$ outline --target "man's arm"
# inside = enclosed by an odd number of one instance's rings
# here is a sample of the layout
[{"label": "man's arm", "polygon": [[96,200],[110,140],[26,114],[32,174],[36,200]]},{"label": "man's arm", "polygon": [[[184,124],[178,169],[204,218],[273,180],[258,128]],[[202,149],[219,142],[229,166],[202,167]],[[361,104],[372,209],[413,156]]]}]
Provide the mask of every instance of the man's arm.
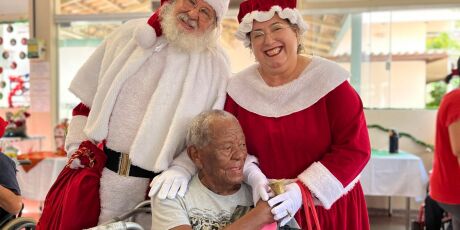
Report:
[{"label": "man's arm", "polygon": [[457,161],[458,161],[460,165],[460,119],[452,123],[448,126],[449,137],[453,154],[457,157]]},{"label": "man's arm", "polygon": [[180,225],[182,226],[178,226],[171,229],[169,230],[192,230],[191,226],[189,225]]},{"label": "man's arm", "polygon": [[225,230],[237,230],[241,229],[250,230],[259,230],[266,225],[274,222],[273,216],[271,212],[271,208],[266,201],[259,201],[254,209],[250,211],[242,217],[230,225],[225,228]]},{"label": "man's arm", "polygon": [[[264,225],[269,224],[274,222],[273,215],[272,215],[270,207],[266,201],[260,201],[255,208],[250,211],[242,217],[233,223],[225,227],[224,230],[239,230],[243,229],[248,230],[260,230]],[[172,230],[192,230],[191,225],[182,225],[169,229]]]},{"label": "man's arm", "polygon": [[20,195],[17,195],[10,190],[0,185],[0,207],[4,209],[6,211],[11,214],[18,214],[22,207],[22,200]]}]

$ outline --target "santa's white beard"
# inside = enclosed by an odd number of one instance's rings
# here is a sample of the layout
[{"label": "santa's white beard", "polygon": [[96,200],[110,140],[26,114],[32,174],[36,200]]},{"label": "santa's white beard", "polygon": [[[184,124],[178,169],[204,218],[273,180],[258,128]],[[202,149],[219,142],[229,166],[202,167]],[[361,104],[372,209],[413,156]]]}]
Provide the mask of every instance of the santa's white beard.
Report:
[{"label": "santa's white beard", "polygon": [[170,44],[185,52],[201,51],[206,49],[211,50],[216,47],[217,38],[217,34],[216,30],[213,26],[200,35],[183,30],[178,24],[178,16],[174,15],[172,10],[174,6],[175,2],[165,6],[161,13],[162,20],[160,22],[162,28],[163,34]]}]

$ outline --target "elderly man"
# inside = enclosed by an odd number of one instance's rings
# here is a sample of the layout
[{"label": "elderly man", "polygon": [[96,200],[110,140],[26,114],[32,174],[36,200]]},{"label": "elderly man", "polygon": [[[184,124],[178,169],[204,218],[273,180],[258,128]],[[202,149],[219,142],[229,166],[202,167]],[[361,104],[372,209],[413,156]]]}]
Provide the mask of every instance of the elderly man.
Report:
[{"label": "elderly man", "polygon": [[[228,58],[218,42],[220,23],[228,8],[229,0],[161,0],[161,6],[148,20],[144,19],[128,21],[106,39],[97,49],[81,68],[70,85],[70,90],[82,101],[74,110],[66,141],[66,150],[69,156],[77,150],[81,142],[89,139],[94,143],[104,143],[104,151],[107,156],[107,163],[102,173],[100,192],[101,210],[99,222],[103,222],[129,210],[145,199],[150,179],[155,178],[154,183],[160,186],[164,198],[168,193],[184,195],[188,181],[195,172],[195,168],[185,152],[185,136],[186,124],[196,115],[204,110],[223,107],[227,78],[230,74]],[[71,168],[85,167],[77,159],[72,162]],[[169,168],[167,172],[157,176],[161,172]]]},{"label": "elderly man", "polygon": [[187,153],[198,169],[198,173],[190,180],[189,190],[184,197],[177,197],[173,199],[162,200],[158,198],[152,198],[152,229],[164,230],[169,229],[179,230],[196,229],[260,229],[266,224],[274,222],[269,205],[264,201],[260,201],[255,208],[242,217],[240,216],[253,205],[250,187],[243,183],[243,167],[247,154],[244,134],[236,118],[229,113],[221,110],[211,110],[200,114],[193,120],[187,134]]}]

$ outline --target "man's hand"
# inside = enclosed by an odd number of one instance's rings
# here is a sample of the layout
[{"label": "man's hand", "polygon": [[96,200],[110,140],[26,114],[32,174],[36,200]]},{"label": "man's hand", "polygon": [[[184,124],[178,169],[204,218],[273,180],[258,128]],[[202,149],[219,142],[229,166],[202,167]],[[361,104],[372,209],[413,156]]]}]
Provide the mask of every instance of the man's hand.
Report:
[{"label": "man's hand", "polygon": [[285,192],[269,200],[268,203],[272,208],[271,211],[274,216],[274,219],[280,223],[280,226],[284,226],[286,224],[291,220],[302,205],[302,198],[301,191],[297,183],[293,183],[286,185]]},{"label": "man's hand", "polygon": [[149,194],[148,193],[149,197],[153,197],[156,193],[158,198],[163,200],[167,198],[174,199],[178,195],[182,197],[184,196],[186,191],[188,187],[188,183],[192,176],[187,170],[179,166],[175,165],[164,171],[153,179],[150,185],[151,187]]},{"label": "man's hand", "polygon": [[259,201],[253,210],[256,214],[256,216],[257,218],[265,223],[271,223],[275,221],[274,218],[274,217],[271,211],[271,207],[269,206],[268,202],[264,201]]}]

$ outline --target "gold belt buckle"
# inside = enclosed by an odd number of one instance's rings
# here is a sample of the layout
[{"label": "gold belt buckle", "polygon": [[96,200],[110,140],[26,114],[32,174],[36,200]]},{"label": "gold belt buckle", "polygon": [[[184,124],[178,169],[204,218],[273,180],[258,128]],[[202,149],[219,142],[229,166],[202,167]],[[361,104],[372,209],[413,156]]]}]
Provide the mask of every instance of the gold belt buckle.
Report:
[{"label": "gold belt buckle", "polygon": [[118,169],[118,174],[122,176],[129,176],[130,169],[131,163],[130,158],[129,160],[129,155],[126,153],[121,153],[120,155]]}]

